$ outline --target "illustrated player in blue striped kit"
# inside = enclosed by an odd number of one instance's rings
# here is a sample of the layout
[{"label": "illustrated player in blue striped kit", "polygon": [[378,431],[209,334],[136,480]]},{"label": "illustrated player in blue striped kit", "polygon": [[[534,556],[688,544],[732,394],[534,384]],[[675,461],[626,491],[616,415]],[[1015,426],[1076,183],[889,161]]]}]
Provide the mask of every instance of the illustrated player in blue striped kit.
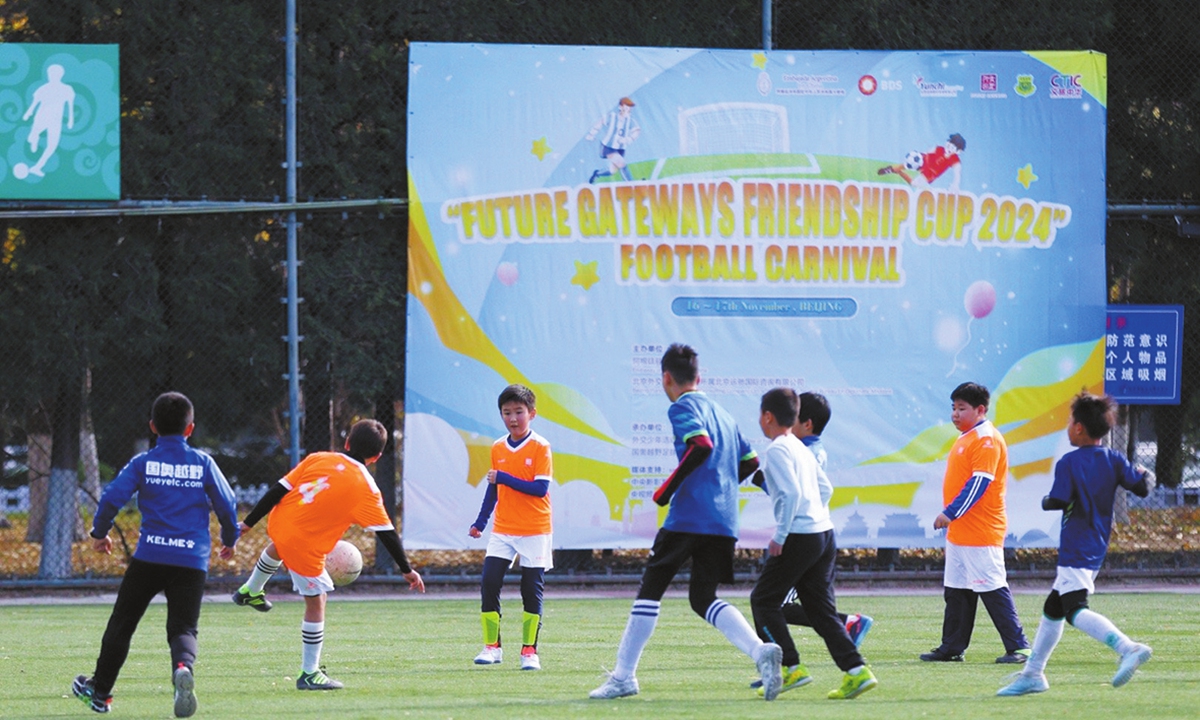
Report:
[{"label": "illustrated player in blue striped kit", "polygon": [[1106,556],[1112,525],[1115,496],[1121,487],[1141,497],[1147,497],[1155,485],[1154,474],[1142,467],[1131,465],[1123,454],[1100,444],[1115,422],[1115,405],[1111,397],[1080,393],[1072,403],[1068,439],[1075,449],[1058,460],[1051,492],[1041,501],[1044,510],[1063,512],[1056,580],[1044,605],[1043,616],[1034,639],[1032,652],[1024,667],[997,695],[1016,696],[1043,692],[1050,688],[1043,671],[1064,630],[1064,620],[1115,651],[1119,655],[1118,668],[1110,683],[1116,688],[1126,684],[1140,666],[1151,658],[1152,648],[1127,638],[1108,618],[1088,608],[1088,595],[1094,592],[1094,580]]},{"label": "illustrated player in blue striped kit", "polygon": [[140,537],[121,584],[104,636],[93,676],[78,675],[72,686],[73,694],[99,714],[111,710],[113,686],[129,652],[131,639],[151,600],[161,591],[167,600],[166,630],[170,653],[175,717],[189,717],[196,711],[193,670],[197,652],[197,629],[212,545],[209,526],[210,506],[221,526],[221,559],[231,559],[239,534],[234,493],[212,457],[189,446],[187,440],[194,430],[194,409],[187,397],[174,391],[160,395],[153,403],[150,426],[158,437],[155,447],[134,457],[104,489],[95,514],[91,536],[95,551],[110,554],[113,542],[108,535],[116,515],[135,493],[141,517]]},{"label": "illustrated player in blue striped kit", "polygon": [[662,597],[678,571],[689,558],[692,562],[689,596],[690,608],[719,630],[737,648],[754,660],[762,680],[765,700],[774,700],[782,686],[780,645],[763,642],[738,609],[715,596],[719,582],[733,582],[733,557],[738,534],[740,481],[750,476],[758,467],[758,458],[728,413],[699,390],[699,364],[696,352],[686,345],[671,344],[661,360],[663,390],[673,403],[668,410],[679,464],[652,496],[659,506],[670,505],[666,519],[657,534],[626,627],[618,647],[616,665],[605,683],[590,693],[592,699],[613,699],[639,693],[636,671],[640,656],[657,623]]},{"label": "illustrated player in blue striped kit", "polygon": [[617,107],[598,120],[586,136],[586,140],[591,141],[599,135],[601,144],[600,157],[608,161],[610,167],[606,173],[596,169],[592,174],[588,183],[595,183],[598,179],[610,177],[618,174],[626,181],[631,181],[632,177],[624,159],[625,151],[640,134],[640,127],[632,115],[632,108],[636,105],[629,97],[622,97]]}]

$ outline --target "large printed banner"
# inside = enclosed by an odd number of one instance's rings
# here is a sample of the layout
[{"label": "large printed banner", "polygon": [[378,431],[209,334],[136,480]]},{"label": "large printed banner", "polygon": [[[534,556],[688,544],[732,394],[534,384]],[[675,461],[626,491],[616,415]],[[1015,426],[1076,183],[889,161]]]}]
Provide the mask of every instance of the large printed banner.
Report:
[{"label": "large printed banner", "polygon": [[[992,389],[991,417],[1008,439],[1011,465],[1008,494],[1011,545],[1056,544],[1060,514],[1040,511],[1056,459],[1069,449],[1065,431],[1071,398],[1082,389],[1102,391],[1105,347],[1105,56],[1089,52],[823,52],[437,44],[410,46],[408,152],[410,215],[404,538],[413,548],[483,548],[466,533],[480,508],[492,441],[506,434],[495,401],[506,384],[528,384],[539,397],[534,427],[554,450],[554,543],[559,548],[648,548],[665,514],[649,497],[676,465],[659,361],[667,344],[684,341],[701,353],[702,389],[730,411],[757,448],[766,445],[758,426],[761,393],[778,385],[827,395],[834,415],[823,436],[834,486],[833,514],[841,546],[922,547],[944,543],[931,524],[941,507],[944,460],[958,432],[949,423],[950,391],[966,380]],[[767,496],[749,484],[743,491],[740,542],[764,548],[774,525]]]},{"label": "large printed banner", "polygon": [[4,139],[0,146],[0,199],[33,200],[117,200],[120,195],[120,136],[119,49],[117,45],[85,45],[0,43],[0,131]]}]

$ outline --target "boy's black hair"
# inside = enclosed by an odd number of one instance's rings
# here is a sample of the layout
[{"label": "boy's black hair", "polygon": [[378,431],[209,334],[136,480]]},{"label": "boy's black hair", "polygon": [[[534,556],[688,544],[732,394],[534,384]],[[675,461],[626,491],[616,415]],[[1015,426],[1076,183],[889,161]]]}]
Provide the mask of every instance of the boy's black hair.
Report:
[{"label": "boy's black hair", "polygon": [[194,419],[194,409],[190,400],[183,393],[173,392],[166,392],[157,397],[153,404],[152,409],[151,419],[154,424],[156,433],[160,436],[182,435],[188,426],[192,424]]},{"label": "boy's black hair", "polygon": [[810,392],[806,392],[799,395],[800,405],[797,416],[797,423],[812,420],[812,431],[814,435],[820,436],[831,418],[831,409],[827,398],[822,394]]},{"label": "boy's black hair", "polygon": [[504,405],[511,402],[517,402],[523,405],[530,410],[536,410],[536,397],[534,392],[526,386],[519,384],[513,384],[506,387],[499,396],[498,401],[498,407],[502,410]]},{"label": "boy's black hair", "polygon": [[695,350],[686,344],[674,343],[668,347],[661,360],[661,371],[669,373],[677,384],[686,385],[696,381],[699,376],[699,367],[698,356]]},{"label": "boy's black hair", "polygon": [[964,382],[955,388],[951,393],[950,398],[952,402],[961,400],[967,403],[972,407],[977,407],[982,406],[986,409],[989,405],[990,399],[990,394],[988,390],[985,386],[972,382]]},{"label": "boy's black hair", "polygon": [[347,442],[347,453],[352,457],[360,461],[376,457],[382,453],[387,444],[387,431],[381,422],[373,419],[366,419],[356,422],[350,429]]},{"label": "boy's black hair", "polygon": [[960,153],[965,151],[966,143],[962,135],[958,133],[954,133],[949,136],[948,141],[956,147]]},{"label": "boy's black hair", "polygon": [[1085,391],[1078,394],[1074,399],[1071,406],[1072,419],[1082,425],[1090,438],[1094,440],[1098,440],[1106,436],[1116,422],[1116,402],[1108,395],[1100,396],[1089,393]]},{"label": "boy's black hair", "polygon": [[782,387],[777,387],[766,392],[761,399],[760,408],[761,412],[768,412],[772,414],[777,424],[787,427],[794,425],[796,421],[797,412],[800,406],[800,400],[793,389]]}]

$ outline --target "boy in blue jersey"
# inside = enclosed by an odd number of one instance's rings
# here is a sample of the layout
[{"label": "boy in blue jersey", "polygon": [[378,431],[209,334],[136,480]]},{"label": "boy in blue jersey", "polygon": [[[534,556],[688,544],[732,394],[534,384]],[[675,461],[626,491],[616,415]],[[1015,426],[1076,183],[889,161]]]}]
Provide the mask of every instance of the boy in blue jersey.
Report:
[{"label": "boy in blue jersey", "polygon": [[1055,583],[1044,605],[1044,613],[1035,637],[1031,654],[1024,668],[996,695],[1013,696],[1044,692],[1049,688],[1044,669],[1064,630],[1064,620],[1114,650],[1119,656],[1118,670],[1110,682],[1115,688],[1126,684],[1140,666],[1151,658],[1152,648],[1127,638],[1110,620],[1088,608],[1088,595],[1094,591],[1094,581],[1107,552],[1111,529],[1115,496],[1121,487],[1141,497],[1147,497],[1155,484],[1154,474],[1142,467],[1131,465],[1124,455],[1101,444],[1115,421],[1115,404],[1110,397],[1081,393],[1072,403],[1068,437],[1074,449],[1058,461],[1050,494],[1042,500],[1043,510],[1063,510],[1058,564]]},{"label": "boy in blue jersey", "polygon": [[770,495],[776,527],[769,544],[767,561],[750,597],[755,625],[761,637],[774,639],[782,647],[783,691],[802,686],[813,681],[790,636],[781,602],[789,591],[795,592],[808,620],[825,643],[832,658],[845,674],[841,686],[828,694],[829,699],[852,699],[877,686],[877,681],[856,648],[837,613],[834,586],[837,550],[828,504],[834,489],[814,456],[792,432],[800,404],[796,392],[787,388],[774,388],[762,396],[759,425],[770,442],[763,455],[764,490]]},{"label": "boy in blue jersey", "polygon": [[167,640],[170,648],[175,717],[189,717],[196,711],[193,671],[197,650],[197,628],[211,550],[209,515],[211,506],[221,526],[221,559],[231,559],[239,535],[235,496],[223,474],[210,456],[189,446],[187,440],[194,429],[194,410],[187,397],[175,391],[161,394],[153,403],[150,428],[159,437],[154,448],[133,458],[103,490],[90,533],[95,551],[111,554],[112,540],[107,536],[117,513],[136,492],[141,519],[139,543],[125,573],[106,629],[93,676],[77,675],[71,691],[94,711],[107,714],[111,708],[113,687],[128,654],[131,639],[151,599],[162,591],[167,601]]},{"label": "boy in blue jersey", "polygon": [[635,695],[640,691],[635,674],[639,658],[657,623],[662,596],[685,561],[692,559],[689,600],[692,609],[726,636],[732,644],[754,660],[763,683],[765,700],[774,700],[781,690],[781,647],[761,641],[739,610],[716,597],[718,583],[733,581],[733,558],[738,532],[739,506],[739,483],[758,469],[757,457],[729,414],[698,389],[700,379],[697,353],[687,345],[671,344],[661,360],[663,390],[673,403],[668,410],[679,464],[652,496],[659,506],[670,505],[665,522],[657,534],[626,627],[618,647],[616,666],[605,683],[590,693],[592,699],[609,699]]}]

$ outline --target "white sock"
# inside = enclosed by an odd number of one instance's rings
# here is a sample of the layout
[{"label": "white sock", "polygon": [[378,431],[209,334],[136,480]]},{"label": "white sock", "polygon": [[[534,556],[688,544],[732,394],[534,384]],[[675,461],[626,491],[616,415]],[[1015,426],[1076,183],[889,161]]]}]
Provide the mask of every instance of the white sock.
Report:
[{"label": "white sock", "polygon": [[247,591],[252,594],[258,594],[262,592],[267,582],[281,566],[283,560],[275,560],[269,557],[264,548],[249,578],[243,587]]},{"label": "white sock", "polygon": [[854,676],[858,675],[865,669],[865,665],[860,665],[850,669],[847,674]]},{"label": "white sock", "polygon": [[1052,619],[1043,615],[1035,635],[1031,654],[1027,661],[1024,672],[1029,675],[1043,674],[1049,659],[1061,638],[1065,627],[1065,619]]},{"label": "white sock", "polygon": [[303,646],[302,671],[306,673],[314,672],[318,669],[323,642],[323,636],[324,622],[310,622],[304,621],[301,625]]},{"label": "white sock", "polygon": [[708,608],[705,615],[706,620],[724,634],[727,639],[737,648],[753,659],[755,651],[764,644],[737,608],[718,598]]},{"label": "white sock", "polygon": [[616,665],[611,676],[617,680],[627,680],[635,676],[640,657],[655,628],[661,607],[661,601],[637,599],[633,604],[625,629],[618,647]]},{"label": "white sock", "polygon": [[1095,639],[1111,648],[1119,654],[1124,654],[1132,650],[1135,644],[1126,636],[1106,617],[1086,608],[1079,611],[1074,618],[1073,625]]}]

